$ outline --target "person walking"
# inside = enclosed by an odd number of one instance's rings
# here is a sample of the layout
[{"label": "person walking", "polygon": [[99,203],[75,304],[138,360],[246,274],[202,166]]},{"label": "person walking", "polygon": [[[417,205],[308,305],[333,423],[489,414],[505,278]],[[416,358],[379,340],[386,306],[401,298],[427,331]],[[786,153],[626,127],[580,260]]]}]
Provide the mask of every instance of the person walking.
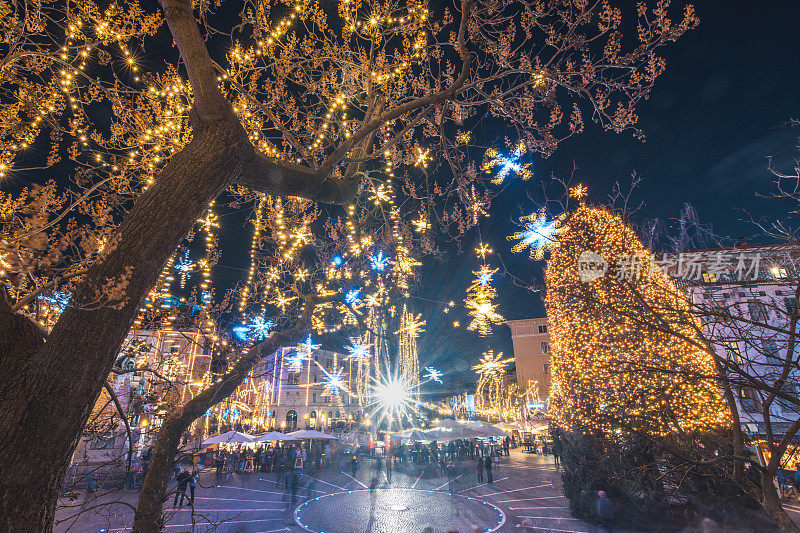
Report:
[{"label": "person walking", "polygon": [[480,484],[484,482],[484,459],[483,457],[479,455],[477,461],[477,480]]},{"label": "person walking", "polygon": [[605,532],[612,533],[613,531],[613,523],[614,513],[613,504],[607,496],[606,492],[602,490],[597,492],[596,510],[600,521],[601,527]]},{"label": "person walking", "polygon": [[485,470],[486,468],[487,481],[489,484],[493,484],[492,461],[492,455],[488,455],[484,458]]},{"label": "person walking", "polygon": [[197,483],[197,478],[199,474],[198,470],[195,469],[191,472],[190,477],[188,484],[190,492],[190,505],[194,506],[195,491]]},{"label": "person walking", "polygon": [[173,503],[173,507],[177,506],[179,498],[180,496],[180,505],[178,506],[183,506],[184,497],[188,497],[186,494],[187,487],[189,483],[191,476],[188,471],[188,468],[185,468],[179,472],[176,477],[177,486]]},{"label": "person walking", "polygon": [[358,461],[356,455],[353,455],[352,460],[351,458],[350,464],[352,471],[352,477],[355,478],[357,473],[358,465]]},{"label": "person walking", "polygon": [[299,485],[299,477],[295,469],[292,469],[290,475],[290,479],[291,501],[293,504],[297,502],[297,496]]}]

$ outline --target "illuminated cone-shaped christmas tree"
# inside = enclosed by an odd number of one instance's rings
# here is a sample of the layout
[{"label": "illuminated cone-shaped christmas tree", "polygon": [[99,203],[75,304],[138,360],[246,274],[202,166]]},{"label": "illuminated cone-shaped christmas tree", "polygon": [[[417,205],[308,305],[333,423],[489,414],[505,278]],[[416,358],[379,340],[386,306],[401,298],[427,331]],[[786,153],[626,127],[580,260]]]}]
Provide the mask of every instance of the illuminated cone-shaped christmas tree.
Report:
[{"label": "illuminated cone-shaped christmas tree", "polygon": [[604,208],[581,205],[564,220],[565,230],[558,236],[558,246],[553,247],[546,268],[546,305],[552,342],[551,358],[553,378],[548,409],[552,420],[564,429],[588,433],[643,432],[652,435],[710,431],[729,424],[729,417],[716,382],[713,358],[690,341],[698,338],[691,321],[685,293],[657,267],[650,252],[618,215]]}]

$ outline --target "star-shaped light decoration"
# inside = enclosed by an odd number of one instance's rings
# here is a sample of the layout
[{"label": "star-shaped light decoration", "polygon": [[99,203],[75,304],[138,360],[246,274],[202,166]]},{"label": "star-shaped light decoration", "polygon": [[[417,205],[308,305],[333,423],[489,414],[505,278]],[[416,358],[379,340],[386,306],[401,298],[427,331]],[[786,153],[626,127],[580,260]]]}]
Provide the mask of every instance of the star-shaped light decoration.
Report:
[{"label": "star-shaped light decoration", "polygon": [[362,288],[355,288],[357,289],[352,289],[347,292],[344,297],[344,300],[346,303],[351,305],[361,300],[360,295]]},{"label": "star-shaped light decoration", "polygon": [[553,219],[548,218],[543,208],[540,212],[526,216],[520,217],[520,222],[525,223],[525,229],[512,235],[507,237],[508,240],[520,240],[512,247],[512,251],[516,253],[530,247],[530,258],[536,260],[541,260],[544,256],[544,251],[548,248],[555,247],[557,235],[568,229],[561,224],[565,217],[561,215]]},{"label": "star-shaped light decoration", "polygon": [[331,396],[341,396],[341,390],[345,388],[345,380],[339,370],[335,370],[332,372],[322,369],[324,376],[322,382],[322,384],[326,392]]},{"label": "star-shaped light decoration", "polygon": [[351,359],[356,361],[360,361],[365,359],[370,356],[370,350],[368,345],[363,345],[359,343],[354,343],[351,345],[346,347],[347,350]]},{"label": "star-shaped light decoration", "polygon": [[308,356],[300,350],[295,350],[286,358],[286,362],[287,368],[289,372],[300,372],[303,368],[304,362],[308,360]]},{"label": "star-shaped light decoration", "polygon": [[189,259],[189,250],[186,250],[183,256],[178,259],[174,266],[174,269],[179,272],[180,278],[180,287],[185,288],[186,281],[190,276],[191,271],[194,269],[195,265],[196,264]]},{"label": "star-shaped light decoration", "polygon": [[570,197],[575,198],[579,200],[579,202],[583,202],[588,193],[588,189],[584,184],[579,184],[569,189],[569,193]]},{"label": "star-shaped light decoration", "polygon": [[443,382],[441,378],[443,374],[442,372],[432,367],[425,367],[426,372],[423,377],[429,381],[433,381],[442,384]]},{"label": "star-shaped light decoration", "polygon": [[372,269],[379,272],[383,272],[388,265],[389,261],[389,257],[384,255],[382,251],[378,251],[378,252],[372,255],[370,259]]},{"label": "star-shaped light decoration", "polygon": [[482,170],[488,174],[492,174],[493,169],[497,168],[495,176],[491,183],[498,185],[502,184],[505,178],[512,172],[520,176],[521,180],[528,180],[532,175],[530,168],[530,163],[521,163],[519,158],[526,153],[527,148],[524,142],[520,141],[513,152],[507,157],[500,155],[496,150],[492,149],[487,150],[486,154],[487,158],[482,166]]},{"label": "star-shaped light decoration", "polygon": [[271,332],[274,327],[274,323],[270,320],[266,319],[262,316],[254,316],[249,323],[241,325],[235,326],[231,329],[236,337],[243,342],[248,342],[252,340],[263,340],[269,337]]}]

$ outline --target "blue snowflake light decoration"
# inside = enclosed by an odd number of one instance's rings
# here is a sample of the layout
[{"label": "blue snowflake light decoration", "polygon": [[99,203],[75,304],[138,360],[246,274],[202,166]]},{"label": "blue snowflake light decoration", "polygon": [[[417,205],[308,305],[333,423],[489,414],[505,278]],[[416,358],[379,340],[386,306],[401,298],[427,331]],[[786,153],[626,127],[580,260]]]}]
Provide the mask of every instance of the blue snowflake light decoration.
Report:
[{"label": "blue snowflake light decoration", "polygon": [[372,255],[370,259],[371,265],[373,270],[380,272],[385,271],[389,261],[389,257],[384,255],[382,251],[378,251],[378,252]]},{"label": "blue snowflake light decoration", "polygon": [[190,273],[193,269],[195,265],[189,258],[189,250],[186,250],[183,256],[179,258],[177,262],[175,263],[174,268],[180,275],[180,283],[181,289],[185,287],[186,280],[190,278]]},{"label": "blue snowflake light decoration", "polygon": [[493,277],[494,271],[487,269],[482,269],[478,275],[477,281],[479,285],[486,286],[491,284]]},{"label": "blue snowflake light decoration", "polygon": [[432,367],[425,367],[426,373],[423,377],[429,381],[433,381],[442,384],[441,378],[443,374],[442,372]]},{"label": "blue snowflake light decoration", "polygon": [[331,259],[332,264],[336,267],[340,267],[343,263],[343,259],[341,256],[337,255]]},{"label": "blue snowflake light decoration", "polygon": [[532,259],[542,259],[546,248],[555,246],[555,240],[557,235],[567,229],[561,223],[565,215],[550,219],[543,210],[538,213],[519,218],[521,222],[525,223],[525,229],[507,238],[510,240],[520,240],[512,248],[512,252],[519,252],[526,248],[530,247],[530,254]]},{"label": "blue snowflake light decoration", "polygon": [[295,350],[286,360],[286,363],[290,372],[298,372],[303,369],[304,362],[309,358],[306,354],[299,350]]},{"label": "blue snowflake light decoration", "polygon": [[345,347],[349,353],[350,358],[356,361],[360,361],[365,359],[370,356],[369,350],[369,346],[364,345],[357,343],[355,343],[350,346]]},{"label": "blue snowflake light decoration", "polygon": [[526,153],[526,146],[524,142],[520,141],[513,152],[507,157],[499,154],[493,149],[486,151],[487,160],[483,163],[482,168],[487,174],[491,174],[496,167],[497,169],[495,176],[491,183],[499,185],[512,172],[520,176],[524,180],[528,180],[532,175],[529,162],[524,164],[520,162],[520,158]]},{"label": "blue snowflake light decoration", "polygon": [[352,304],[360,300],[360,295],[362,288],[354,289],[347,292],[344,297],[344,301],[348,304]]},{"label": "blue snowflake light decoration", "polygon": [[255,316],[249,323],[232,327],[232,332],[237,339],[243,342],[248,342],[254,340],[263,340],[269,337],[271,332],[274,327],[274,323],[270,320],[265,319],[263,316]]},{"label": "blue snowflake light decoration", "polygon": [[341,392],[345,385],[344,377],[337,371],[330,373],[323,369],[325,375],[322,383],[328,393],[332,396],[340,396]]}]

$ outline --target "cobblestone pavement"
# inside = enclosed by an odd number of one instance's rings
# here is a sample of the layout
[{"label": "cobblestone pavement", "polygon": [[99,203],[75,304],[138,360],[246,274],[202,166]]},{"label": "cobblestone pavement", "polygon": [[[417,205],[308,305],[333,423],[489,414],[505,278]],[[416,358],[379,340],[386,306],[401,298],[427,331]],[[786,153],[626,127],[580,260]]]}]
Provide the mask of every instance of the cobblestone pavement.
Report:
[{"label": "cobblestone pavement", "polygon": [[[349,470],[308,470],[301,475],[301,487],[295,503],[287,494],[280,474],[237,474],[218,481],[212,472],[201,473],[193,510],[188,506],[173,508],[171,496],[164,508],[168,513],[167,533],[198,532],[252,532],[269,533],[282,531],[326,533],[421,532],[425,525],[431,525],[434,532],[441,533],[455,527],[462,533],[470,533],[476,524],[480,531],[582,533],[595,531],[591,526],[570,516],[566,500],[561,493],[558,476],[551,461],[512,450],[511,458],[502,458],[493,470],[494,483],[478,483],[476,461],[468,461],[445,472],[431,466],[407,465],[397,466],[390,472],[376,469],[372,460],[363,459],[354,478]],[[63,498],[59,503],[55,531],[115,533],[129,529],[137,496],[136,491],[119,491],[109,494],[82,494],[74,502]],[[526,519],[536,527],[526,529],[516,527]],[[89,509],[75,519],[65,520],[81,509]]]}]

